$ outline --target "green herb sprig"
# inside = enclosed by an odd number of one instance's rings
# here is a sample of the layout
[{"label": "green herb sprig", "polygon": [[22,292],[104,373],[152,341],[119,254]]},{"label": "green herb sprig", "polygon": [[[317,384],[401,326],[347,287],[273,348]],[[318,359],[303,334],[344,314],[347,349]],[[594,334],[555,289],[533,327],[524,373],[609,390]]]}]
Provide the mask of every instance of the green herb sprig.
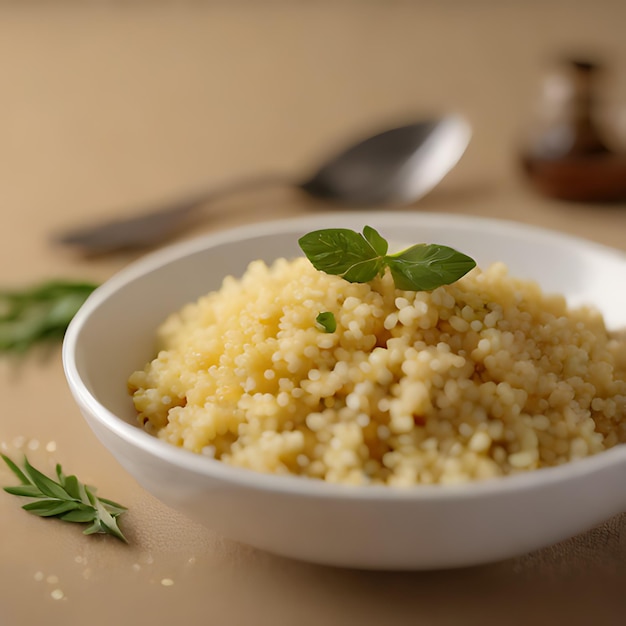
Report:
[{"label": "green herb sprig", "polygon": [[364,283],[372,280],[378,275],[382,275],[388,266],[397,289],[410,291],[430,291],[440,286],[453,283],[477,265],[474,259],[450,247],[438,244],[417,244],[397,253],[388,254],[388,243],[373,227],[365,226],[362,234],[349,229],[324,229],[311,232],[301,237],[298,241],[301,248],[316,269],[341,277],[350,282]]},{"label": "green herb sprig", "polygon": [[127,543],[126,539],[117,524],[117,518],[128,509],[124,506],[107,499],[96,497],[95,488],[83,484],[73,475],[65,476],[60,465],[55,466],[58,482],[53,480],[33,467],[25,456],[22,470],[9,458],[3,454],[0,456],[20,481],[20,486],[4,487],[4,491],[10,494],[33,499],[30,503],[23,505],[22,509],[41,517],[53,517],[68,522],[87,523],[91,524],[82,532],[87,535],[98,533],[110,534]]},{"label": "green herb sprig", "polygon": [[47,341],[61,341],[70,322],[78,310],[97,285],[89,282],[57,281],[50,281],[25,290],[0,291],[0,352],[24,353],[37,344]]}]

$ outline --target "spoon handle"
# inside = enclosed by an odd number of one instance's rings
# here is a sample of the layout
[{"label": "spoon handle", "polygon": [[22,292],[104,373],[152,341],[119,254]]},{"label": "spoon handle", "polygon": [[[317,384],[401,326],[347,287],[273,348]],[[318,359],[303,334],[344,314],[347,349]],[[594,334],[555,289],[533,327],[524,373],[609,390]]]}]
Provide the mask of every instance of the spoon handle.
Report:
[{"label": "spoon handle", "polygon": [[130,249],[154,246],[189,228],[197,221],[199,210],[222,197],[234,193],[267,186],[282,185],[296,186],[293,180],[284,175],[272,173],[265,173],[231,180],[214,187],[179,198],[157,207],[152,207],[131,217],[117,219],[67,230],[53,236],[53,242],[78,248],[87,256],[100,255],[124,249]]}]

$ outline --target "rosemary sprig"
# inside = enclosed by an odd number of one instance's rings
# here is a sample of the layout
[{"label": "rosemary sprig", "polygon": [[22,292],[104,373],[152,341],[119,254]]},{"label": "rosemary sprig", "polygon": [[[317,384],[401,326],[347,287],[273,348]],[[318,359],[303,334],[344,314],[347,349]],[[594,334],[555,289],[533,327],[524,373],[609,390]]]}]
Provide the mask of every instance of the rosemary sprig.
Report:
[{"label": "rosemary sprig", "polygon": [[83,532],[87,535],[97,533],[110,534],[127,543],[126,539],[117,524],[117,518],[127,510],[124,506],[107,499],[97,497],[95,488],[83,484],[73,475],[65,476],[59,463],[55,466],[58,482],[53,480],[33,467],[24,456],[23,471],[6,455],[0,454],[3,460],[20,481],[20,486],[4,487],[4,491],[10,494],[33,499],[21,508],[40,517],[55,517],[67,522],[91,523]]},{"label": "rosemary sprig", "polygon": [[24,353],[37,344],[47,341],[61,340],[71,320],[85,300],[97,286],[93,283],[58,280],[46,282],[24,290],[0,291],[0,352]]}]

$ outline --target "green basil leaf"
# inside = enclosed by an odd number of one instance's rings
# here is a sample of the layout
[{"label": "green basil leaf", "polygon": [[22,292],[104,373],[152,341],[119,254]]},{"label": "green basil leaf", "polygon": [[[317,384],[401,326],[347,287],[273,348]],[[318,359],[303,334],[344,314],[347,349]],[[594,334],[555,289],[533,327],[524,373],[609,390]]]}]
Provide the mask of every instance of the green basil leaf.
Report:
[{"label": "green basil leaf", "polygon": [[356,263],[340,276],[348,282],[359,283],[365,283],[372,280],[381,272],[384,267],[384,261],[380,258],[376,258]]},{"label": "green basil leaf", "polygon": [[366,282],[373,279],[382,267],[383,262],[380,256],[364,236],[349,229],[324,229],[309,233],[298,240],[300,247],[316,269],[320,270],[333,275],[338,275],[351,282]]},{"label": "green basil leaf", "polygon": [[335,333],[337,325],[335,317],[332,312],[320,312],[316,318],[317,324],[327,333]]},{"label": "green basil leaf", "polygon": [[363,235],[373,248],[379,256],[386,256],[388,249],[388,243],[375,229],[371,227],[366,225],[363,230]]},{"label": "green basil leaf", "polygon": [[388,242],[373,228],[365,225],[362,235],[350,229],[327,229],[314,231],[305,235],[299,239],[300,247],[316,269],[341,277],[350,282],[367,283],[389,268],[397,289],[417,291],[423,290],[428,291],[456,281],[477,265],[470,257],[447,246],[436,244],[418,244],[398,253],[388,255]]},{"label": "green basil leaf", "polygon": [[386,261],[392,274],[397,289],[417,291],[430,291],[440,286],[453,283],[475,267],[476,263],[472,258],[452,248],[437,244],[417,244],[401,252],[386,257]]}]

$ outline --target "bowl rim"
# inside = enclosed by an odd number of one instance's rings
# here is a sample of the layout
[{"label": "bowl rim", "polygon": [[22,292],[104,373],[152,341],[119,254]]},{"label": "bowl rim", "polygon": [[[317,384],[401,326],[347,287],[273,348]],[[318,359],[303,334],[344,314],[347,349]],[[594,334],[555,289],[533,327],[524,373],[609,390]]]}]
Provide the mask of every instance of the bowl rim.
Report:
[{"label": "bowl rim", "polygon": [[457,229],[476,229],[512,232],[518,237],[577,245],[606,256],[614,262],[623,263],[626,270],[626,252],[573,235],[508,219],[491,218],[449,213],[409,213],[401,211],[335,211],[250,223],[199,236],[150,252],[118,271],[95,290],[72,319],[63,340],[62,359],[65,376],[71,391],[81,408],[85,408],[99,424],[129,444],[163,461],[198,475],[221,480],[250,489],[329,499],[405,501],[473,499],[536,489],[577,479],[626,462],[626,444],[620,444],[594,455],[558,466],[538,469],[522,473],[456,484],[415,485],[404,487],[392,487],[384,485],[354,485],[336,484],[294,475],[280,475],[260,472],[231,465],[172,445],[115,415],[94,397],[83,380],[77,365],[76,358],[81,332],[91,315],[108,299],[123,287],[147,274],[185,257],[216,246],[258,237],[319,228],[344,227],[362,215],[364,223],[381,220],[397,226],[412,221],[419,225],[441,226],[442,221]]}]

